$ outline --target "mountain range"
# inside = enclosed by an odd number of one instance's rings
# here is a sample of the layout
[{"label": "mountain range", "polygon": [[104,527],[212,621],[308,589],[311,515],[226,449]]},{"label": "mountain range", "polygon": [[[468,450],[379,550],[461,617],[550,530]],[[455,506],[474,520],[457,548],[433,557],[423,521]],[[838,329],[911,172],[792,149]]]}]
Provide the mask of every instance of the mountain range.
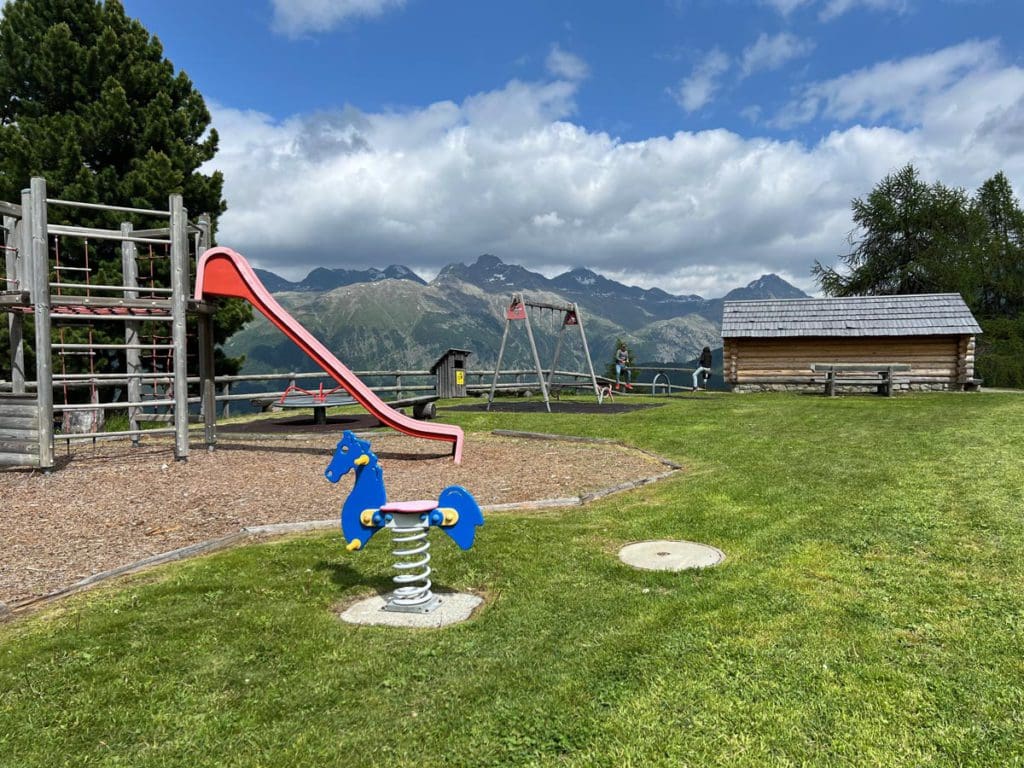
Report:
[{"label": "mountain range", "polygon": [[[583,267],[550,278],[487,254],[470,264],[455,263],[445,266],[429,284],[405,266],[393,265],[381,270],[315,269],[297,283],[265,270],[254,270],[277,300],[353,370],[407,370],[428,368],[448,347],[471,350],[470,369],[494,368],[505,324],[505,314],[512,292],[523,292],[530,301],[549,304],[575,303],[580,309],[595,370],[604,371],[618,339],[626,341],[637,363],[685,364],[698,356],[702,346],[719,347],[722,307],[724,300],[807,298],[807,294],[772,273],[717,298],[670,294],[657,288],[645,289],[616,282]],[[230,356],[245,355],[244,373],[312,369],[311,361],[265,319],[259,316],[229,340],[225,350]],[[561,312],[531,308],[531,325],[543,366],[550,363],[563,317]],[[515,322],[510,330],[501,368],[533,367],[527,335]],[[586,370],[579,333],[565,334],[558,368]]]}]

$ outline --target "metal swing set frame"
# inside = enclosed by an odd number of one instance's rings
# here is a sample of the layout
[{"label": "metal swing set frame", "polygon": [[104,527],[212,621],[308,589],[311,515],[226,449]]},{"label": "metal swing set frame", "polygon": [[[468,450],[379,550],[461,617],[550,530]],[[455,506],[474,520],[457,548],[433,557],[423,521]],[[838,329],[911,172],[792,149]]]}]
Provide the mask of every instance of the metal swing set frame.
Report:
[{"label": "metal swing set frame", "polygon": [[[578,327],[588,369],[590,381],[595,397],[601,402],[601,394],[592,362],[583,322],[583,318],[578,306],[574,303],[559,304],[529,300],[520,292],[512,293],[511,302],[505,314],[505,325],[488,397],[487,410],[489,410],[494,398],[498,383],[498,378],[511,326],[515,322],[524,322],[537,375],[537,380],[547,412],[551,413],[550,398],[551,386],[562,347],[566,328],[573,326]],[[564,313],[557,337],[552,360],[546,380],[544,374],[531,324],[529,312],[529,308],[548,310],[558,313]]]}]

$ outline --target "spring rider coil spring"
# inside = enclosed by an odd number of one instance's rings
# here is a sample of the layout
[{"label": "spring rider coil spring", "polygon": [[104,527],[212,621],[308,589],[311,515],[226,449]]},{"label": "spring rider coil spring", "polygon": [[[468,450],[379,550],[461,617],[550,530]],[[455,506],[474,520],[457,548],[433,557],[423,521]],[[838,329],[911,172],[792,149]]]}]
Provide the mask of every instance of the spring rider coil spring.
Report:
[{"label": "spring rider coil spring", "polygon": [[[426,613],[437,607],[438,599],[431,591],[430,543],[428,537],[430,524],[426,514],[434,510],[414,511],[403,511],[418,502],[407,502],[400,504],[388,504],[381,508],[386,527],[390,528],[394,547],[392,554],[396,559],[393,566],[397,574],[392,579],[397,586],[384,607],[388,610]],[[422,506],[435,506],[437,502],[425,502]]]},{"label": "spring rider coil spring", "polygon": [[423,500],[388,503],[382,468],[368,441],[362,440],[346,429],[325,472],[326,478],[335,484],[344,475],[354,470],[356,481],[341,510],[341,526],[349,552],[363,549],[375,532],[385,527],[390,528],[392,535],[396,589],[388,596],[383,609],[390,611],[427,613],[437,608],[441,600],[432,590],[428,533],[431,526],[441,527],[463,551],[472,547],[477,527],[484,523],[482,513],[472,494],[460,486],[450,486],[442,491],[437,500]]}]

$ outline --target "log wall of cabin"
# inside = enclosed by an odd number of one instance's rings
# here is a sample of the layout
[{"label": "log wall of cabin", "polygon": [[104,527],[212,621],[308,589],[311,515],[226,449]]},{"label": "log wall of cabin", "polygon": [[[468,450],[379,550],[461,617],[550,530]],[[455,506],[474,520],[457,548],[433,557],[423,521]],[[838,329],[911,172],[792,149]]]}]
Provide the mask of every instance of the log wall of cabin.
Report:
[{"label": "log wall of cabin", "polygon": [[786,384],[801,387],[812,386],[813,373],[810,366],[815,363],[864,363],[869,364],[898,363],[909,364],[912,370],[899,375],[909,389],[958,389],[973,376],[974,352],[974,336],[945,336],[869,337],[824,337],[724,338],[723,365],[726,382],[736,388],[786,388]]}]

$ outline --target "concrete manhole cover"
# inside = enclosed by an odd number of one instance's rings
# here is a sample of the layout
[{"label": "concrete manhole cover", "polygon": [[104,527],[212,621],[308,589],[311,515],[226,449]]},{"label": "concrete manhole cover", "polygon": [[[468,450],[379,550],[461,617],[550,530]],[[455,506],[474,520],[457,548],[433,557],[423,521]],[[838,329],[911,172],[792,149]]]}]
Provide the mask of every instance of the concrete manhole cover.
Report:
[{"label": "concrete manhole cover", "polygon": [[626,564],[640,569],[674,571],[715,566],[726,558],[722,551],[712,546],[688,541],[661,541],[640,542],[624,546],[619,553],[620,559]]}]

